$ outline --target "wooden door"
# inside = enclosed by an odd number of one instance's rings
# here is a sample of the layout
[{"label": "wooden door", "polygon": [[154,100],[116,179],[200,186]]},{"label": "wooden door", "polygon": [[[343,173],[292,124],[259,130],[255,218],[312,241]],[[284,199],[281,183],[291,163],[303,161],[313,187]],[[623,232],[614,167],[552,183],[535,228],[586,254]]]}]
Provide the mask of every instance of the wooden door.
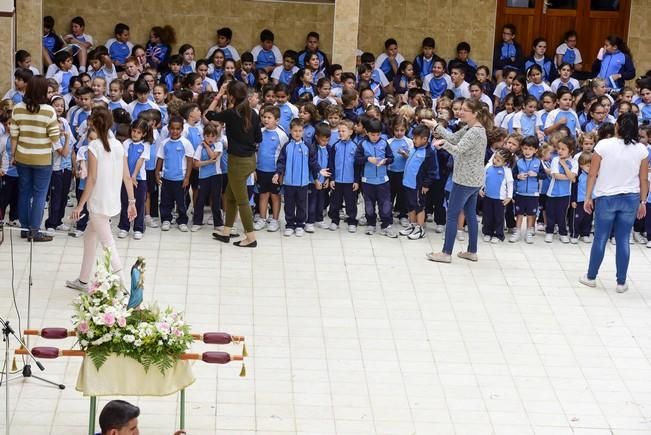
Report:
[{"label": "wooden door", "polygon": [[516,40],[522,45],[524,55],[528,56],[531,50],[533,40],[538,37],[544,37],[548,43],[547,55],[553,58],[556,47],[563,41],[563,36],[567,31],[574,30],[578,33],[578,47],[582,54],[584,65],[584,70],[589,69],[599,49],[608,35],[615,34],[627,40],[630,5],[630,0],[498,0],[495,41],[501,41],[502,26],[507,23],[515,24],[517,31]]}]

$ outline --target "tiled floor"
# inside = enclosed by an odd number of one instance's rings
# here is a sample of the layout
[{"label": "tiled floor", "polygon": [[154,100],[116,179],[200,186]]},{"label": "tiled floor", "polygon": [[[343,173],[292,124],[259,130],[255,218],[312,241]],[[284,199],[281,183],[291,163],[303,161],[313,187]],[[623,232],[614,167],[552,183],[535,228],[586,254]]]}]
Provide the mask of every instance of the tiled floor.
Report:
[{"label": "tiled floor", "polygon": [[[651,250],[639,245],[633,247],[628,294],[614,293],[614,247],[609,246],[597,290],[576,284],[587,263],[588,245],[545,244],[539,235],[534,245],[516,244],[491,245],[480,242],[480,261],[474,264],[458,260],[447,266],[424,261],[425,251],[441,249],[442,237],[433,233],[418,242],[322,230],[305,238],[284,238],[278,233],[260,233],[260,248],[251,251],[212,242],[208,230],[183,234],[174,229],[168,233],[150,230],[142,241],[118,240],[120,253],[130,266],[138,254],[148,258],[145,299],[184,310],[195,331],[221,330],[248,337],[247,378],[238,377],[241,365],[213,366],[198,363],[193,367],[198,381],[188,389],[188,434],[390,434],[636,435],[651,434]],[[30,380],[10,383],[13,434],[85,434],[88,403],[74,388],[80,362],[71,358],[47,361],[45,375],[69,386],[63,392]],[[35,246],[31,327],[68,326],[74,292],[63,285],[78,272],[82,240],[60,236],[52,243]],[[135,400],[142,407],[141,434],[169,435],[178,424],[177,399],[173,397]],[[0,313],[16,324],[10,288],[10,247],[7,240],[0,249]],[[25,325],[28,244],[15,240],[16,299]],[[223,348],[239,354],[237,345]]]}]

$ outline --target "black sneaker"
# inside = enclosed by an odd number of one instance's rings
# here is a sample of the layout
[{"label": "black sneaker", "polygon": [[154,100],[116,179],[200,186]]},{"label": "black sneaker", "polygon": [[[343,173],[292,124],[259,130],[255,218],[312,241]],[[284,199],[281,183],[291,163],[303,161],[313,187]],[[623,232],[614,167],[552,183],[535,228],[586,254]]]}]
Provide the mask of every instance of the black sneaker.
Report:
[{"label": "black sneaker", "polygon": [[53,237],[44,233],[38,231],[35,235],[31,236],[31,240],[34,242],[49,242],[53,240]]}]

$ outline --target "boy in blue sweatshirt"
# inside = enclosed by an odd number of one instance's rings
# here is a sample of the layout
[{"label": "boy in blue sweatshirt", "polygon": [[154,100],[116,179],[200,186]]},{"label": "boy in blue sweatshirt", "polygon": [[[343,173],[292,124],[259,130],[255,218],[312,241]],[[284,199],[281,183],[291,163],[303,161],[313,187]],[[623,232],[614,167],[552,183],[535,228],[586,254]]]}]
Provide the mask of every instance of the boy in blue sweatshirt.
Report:
[{"label": "boy in blue sweatshirt", "polygon": [[342,202],[345,201],[348,227],[349,232],[354,234],[357,230],[357,191],[359,190],[360,166],[356,164],[355,155],[358,146],[351,138],[353,134],[353,122],[347,119],[339,122],[339,139],[330,149],[328,166],[333,174],[329,185],[332,190],[330,200],[329,217],[331,218],[330,231],[336,231],[339,225]]},{"label": "boy in blue sweatshirt", "polygon": [[318,175],[331,176],[327,168],[320,168],[315,155],[303,141],[303,122],[299,119],[293,119],[290,124],[291,140],[283,146],[278,157],[275,174],[272,179],[273,184],[283,184],[285,205],[284,206],[286,225],[284,236],[288,237],[295,234],[298,238],[305,234],[304,228],[307,215],[307,205],[308,185],[316,179]]},{"label": "boy in blue sweatshirt", "polygon": [[575,147],[575,141],[570,135],[561,139],[557,146],[558,155],[552,159],[551,168],[551,181],[547,191],[546,210],[547,219],[545,241],[547,243],[552,243],[555,224],[558,226],[559,239],[563,243],[569,243],[570,240],[567,234],[567,226],[566,221],[567,213],[570,203],[571,185],[576,179],[578,171],[578,165],[572,158],[572,153]]},{"label": "boy in blue sweatshirt", "polygon": [[[315,229],[315,225],[322,229],[327,229],[328,225],[323,220],[323,212],[326,206],[328,189],[330,185],[330,179],[320,174],[309,186],[308,193],[308,213],[305,231],[309,233],[313,233]],[[316,155],[317,162],[320,168],[330,168],[329,163],[329,155],[330,149],[328,145],[331,133],[328,123],[320,123],[315,127],[314,143],[310,144],[311,152]]]},{"label": "boy in blue sweatshirt", "polygon": [[592,224],[592,214],[586,213],[583,207],[587,188],[588,175],[590,170],[592,153],[586,152],[582,152],[578,157],[579,172],[576,183],[573,183],[571,195],[572,219],[570,230],[570,242],[575,245],[580,237],[584,243],[590,243],[590,235]]},{"label": "boy in blue sweatshirt", "polygon": [[366,235],[373,235],[376,230],[377,217],[375,209],[377,205],[381,221],[381,234],[390,238],[396,238],[397,234],[392,227],[393,218],[392,213],[390,185],[386,167],[393,162],[393,154],[390,146],[387,141],[381,138],[382,128],[381,121],[374,119],[370,119],[365,126],[367,137],[358,144],[355,156],[356,163],[363,166],[361,179],[362,183],[362,189],[365,202],[365,211],[367,224]]},{"label": "boy in blue sweatshirt", "polygon": [[[262,133],[262,141],[258,146],[256,166],[256,179],[259,193],[258,202],[259,217],[254,221],[254,230],[261,230],[265,228],[271,233],[279,230],[278,220],[281,206],[280,187],[271,181],[276,171],[276,163],[281,149],[289,140],[288,136],[278,124],[281,112],[277,106],[266,106],[261,109]],[[271,201],[272,216],[268,219],[268,209]]]},{"label": "boy in blue sweatshirt", "polygon": [[407,236],[411,240],[416,240],[425,237],[425,202],[427,193],[435,181],[439,177],[436,153],[429,145],[430,129],[422,125],[418,125],[413,129],[412,136],[414,148],[410,150],[409,155],[405,163],[402,183],[407,203],[409,226],[398,233],[403,236]]}]

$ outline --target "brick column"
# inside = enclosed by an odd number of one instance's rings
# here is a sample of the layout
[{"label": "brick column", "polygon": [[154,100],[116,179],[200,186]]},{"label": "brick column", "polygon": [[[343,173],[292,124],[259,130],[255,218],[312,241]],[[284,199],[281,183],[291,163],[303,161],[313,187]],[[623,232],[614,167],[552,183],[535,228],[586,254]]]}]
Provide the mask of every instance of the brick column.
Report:
[{"label": "brick column", "polygon": [[[42,30],[43,8],[43,0],[20,0],[16,2],[16,18],[17,34],[16,49],[22,49],[27,50],[32,56],[32,65],[40,69],[42,66]],[[63,28],[59,26],[57,28],[60,32]]]},{"label": "brick column", "polygon": [[13,39],[14,19],[13,2],[9,0],[0,0],[0,92],[2,92],[1,98],[4,93],[12,86],[13,80]]},{"label": "brick column", "polygon": [[337,63],[342,65],[344,71],[354,71],[356,64],[356,52],[358,40],[360,9],[360,0],[336,0],[335,7],[333,35],[332,62]]}]

